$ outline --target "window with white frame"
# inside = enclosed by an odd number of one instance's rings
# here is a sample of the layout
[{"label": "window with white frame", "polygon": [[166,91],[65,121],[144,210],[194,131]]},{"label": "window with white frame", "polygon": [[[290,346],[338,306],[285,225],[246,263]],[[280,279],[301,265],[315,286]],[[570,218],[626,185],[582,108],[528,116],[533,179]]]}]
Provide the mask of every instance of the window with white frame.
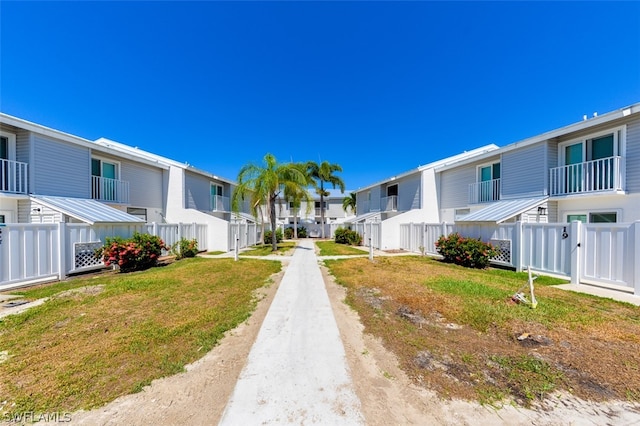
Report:
[{"label": "window with white frame", "polygon": [[618,216],[619,216],[617,211],[603,211],[601,212],[590,212],[570,213],[566,215],[567,222],[579,221],[585,223],[618,223]]},{"label": "window with white frame", "polygon": [[224,210],[223,199],[223,187],[220,185],[211,183],[210,188],[210,202],[212,211],[220,211]]},{"label": "window with white frame", "polygon": [[622,127],[597,133],[585,138],[574,140],[559,144],[559,162],[561,175],[554,177],[563,183],[560,189],[565,194],[616,189],[622,184],[620,176],[621,166],[619,157],[623,155],[624,147],[624,133]]},{"label": "window with white frame", "polygon": [[119,188],[117,181],[119,178],[119,163],[115,161],[96,157],[91,158],[91,166],[92,182],[91,186],[92,190],[92,198],[95,199],[109,201],[119,201]]},{"label": "window with white frame", "polygon": [[497,201],[500,197],[500,188],[501,166],[500,162],[491,163],[482,165],[477,167],[477,177],[476,194],[473,198],[473,202],[480,202]]}]

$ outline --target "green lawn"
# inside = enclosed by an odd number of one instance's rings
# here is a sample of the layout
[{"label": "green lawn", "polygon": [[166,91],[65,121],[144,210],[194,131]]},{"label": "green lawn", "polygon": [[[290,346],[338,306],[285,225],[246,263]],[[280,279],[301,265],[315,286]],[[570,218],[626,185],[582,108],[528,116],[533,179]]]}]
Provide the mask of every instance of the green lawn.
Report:
[{"label": "green lawn", "polygon": [[20,292],[30,299],[50,297],[48,301],[21,314],[0,319],[0,353],[6,351],[8,359],[0,364],[0,419],[6,410],[13,412],[66,412],[103,405],[121,395],[139,391],[154,379],[182,371],[184,366],[204,356],[223,336],[226,331],[234,328],[249,317],[255,308],[257,301],[255,290],[270,283],[269,277],[281,269],[280,262],[245,259],[239,260],[194,258],[181,260],[170,265],[127,274],[108,274],[91,278],[77,279]]},{"label": "green lawn", "polygon": [[258,245],[251,249],[243,251],[239,254],[249,256],[267,256],[273,254],[284,255],[295,247],[297,243],[290,241],[285,241],[277,244],[277,251],[273,252],[271,244]]},{"label": "green lawn", "polygon": [[438,392],[442,397],[472,399],[491,404],[507,400],[526,406],[560,389],[584,399],[599,401],[614,399],[640,402],[640,307],[585,294],[566,291],[550,287],[567,281],[541,276],[535,282],[536,308],[513,302],[512,297],[527,281],[527,274],[495,269],[485,270],[470,269],[423,257],[397,257],[377,257],[374,262],[360,258],[325,261],[331,273],[347,290],[347,302],[357,311],[366,331],[383,341],[385,346],[396,354],[402,367],[416,384]]},{"label": "green lawn", "polygon": [[320,248],[320,256],[352,255],[367,255],[368,252],[359,249],[354,247],[343,244],[338,244],[332,241],[319,241],[315,243]]}]

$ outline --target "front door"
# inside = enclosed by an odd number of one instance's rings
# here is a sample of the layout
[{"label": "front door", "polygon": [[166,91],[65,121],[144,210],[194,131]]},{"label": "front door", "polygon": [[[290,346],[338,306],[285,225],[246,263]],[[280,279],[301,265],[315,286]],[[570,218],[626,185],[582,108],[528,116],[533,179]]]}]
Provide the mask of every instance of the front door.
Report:
[{"label": "front door", "polygon": [[568,193],[582,192],[583,188],[582,178],[583,174],[582,169],[582,164],[584,161],[584,151],[582,142],[565,146],[564,157],[564,162],[567,167],[565,171],[565,192]]},{"label": "front door", "polygon": [[613,188],[614,170],[614,134],[608,135],[590,140],[590,160],[594,160],[593,165],[593,182],[594,190],[604,190]]},{"label": "front door", "polygon": [[117,187],[116,183],[117,175],[117,168],[116,164],[103,161],[99,159],[92,159],[92,175],[101,179],[95,179],[92,185],[92,198],[101,200],[112,201],[117,201]]},{"label": "front door", "polygon": [[4,136],[0,136],[0,191],[4,191],[8,190],[8,186],[9,184],[8,179],[9,175],[8,174],[9,169],[8,164],[5,160],[9,160],[9,142],[8,138]]}]

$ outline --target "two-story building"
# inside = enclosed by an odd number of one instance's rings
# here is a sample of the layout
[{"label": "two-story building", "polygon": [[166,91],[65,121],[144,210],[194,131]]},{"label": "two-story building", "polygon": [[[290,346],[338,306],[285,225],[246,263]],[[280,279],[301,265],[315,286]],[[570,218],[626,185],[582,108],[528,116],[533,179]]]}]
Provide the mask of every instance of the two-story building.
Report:
[{"label": "two-story building", "polygon": [[498,149],[497,145],[492,144],[421,166],[417,168],[397,175],[357,190],[356,195],[357,205],[356,209],[358,216],[346,220],[353,224],[371,222],[383,223],[380,244],[382,249],[394,249],[400,247],[399,227],[400,223],[421,222],[439,222],[438,194],[440,190],[435,171],[438,167],[442,167],[491,153]]},{"label": "two-story building", "polygon": [[510,144],[497,150],[452,164],[436,166],[435,170],[440,184],[439,199],[439,222],[483,222],[498,223],[514,221],[558,223],[577,220],[587,223],[610,222],[631,222],[640,220],[640,103],[625,108],[578,122],[534,137]]},{"label": "two-story building", "polygon": [[[92,141],[4,114],[0,114],[0,223],[84,222],[89,223],[193,223],[208,224],[208,250],[228,250],[228,224],[232,217],[229,199],[235,183],[170,159],[104,138]],[[250,215],[243,213],[240,220],[254,220]]]},{"label": "two-story building", "polygon": [[330,236],[330,225],[342,223],[354,216],[352,212],[343,210],[343,201],[345,196],[349,191],[342,192],[337,189],[327,189],[328,195],[323,197],[322,206],[319,195],[311,187],[308,192],[312,197],[310,204],[303,200],[296,209],[293,203],[280,200],[276,209],[278,223],[286,227],[292,227],[296,221],[299,227],[303,226],[308,230],[308,235],[316,237],[321,235],[321,218],[323,208],[326,225],[325,230],[325,235]]}]

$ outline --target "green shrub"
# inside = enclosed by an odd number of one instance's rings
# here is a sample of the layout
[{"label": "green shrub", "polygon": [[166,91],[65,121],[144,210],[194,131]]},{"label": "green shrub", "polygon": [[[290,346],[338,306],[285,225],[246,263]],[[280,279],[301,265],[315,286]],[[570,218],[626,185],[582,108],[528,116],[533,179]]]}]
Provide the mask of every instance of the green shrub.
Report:
[{"label": "green shrub", "polygon": [[339,228],[335,230],[334,238],[335,242],[339,244],[360,245],[362,241],[362,237],[355,231],[349,229],[343,228]]},{"label": "green shrub", "polygon": [[188,240],[185,238],[183,238],[173,246],[171,251],[176,257],[176,259],[180,259],[184,258],[195,257],[198,252],[198,244],[196,239]]},{"label": "green shrub", "polygon": [[[264,243],[267,244],[272,244],[272,235],[273,235],[272,231],[268,230],[269,231],[265,231],[264,238]],[[283,233],[282,229],[278,228],[276,231],[276,243],[280,243],[282,241],[283,237]]]},{"label": "green shrub", "polygon": [[461,237],[458,233],[453,233],[446,237],[442,235],[435,244],[438,253],[443,256],[445,262],[454,263],[463,266],[483,269],[487,267],[491,258],[498,254],[491,244],[483,242],[479,239]]},{"label": "green shrub", "polygon": [[148,234],[143,234],[136,232],[131,239],[124,239],[120,237],[105,238],[105,244],[102,248],[97,250],[96,255],[103,259],[105,266],[116,265],[124,272],[147,269],[156,265],[159,258],[163,250],[170,250],[159,237]]},{"label": "green shrub", "polygon": [[[292,239],[294,235],[294,229],[293,227],[289,227],[284,230],[284,238],[287,239]],[[298,227],[297,230],[297,237],[300,238],[306,238],[307,236],[306,228],[304,227]]]}]

